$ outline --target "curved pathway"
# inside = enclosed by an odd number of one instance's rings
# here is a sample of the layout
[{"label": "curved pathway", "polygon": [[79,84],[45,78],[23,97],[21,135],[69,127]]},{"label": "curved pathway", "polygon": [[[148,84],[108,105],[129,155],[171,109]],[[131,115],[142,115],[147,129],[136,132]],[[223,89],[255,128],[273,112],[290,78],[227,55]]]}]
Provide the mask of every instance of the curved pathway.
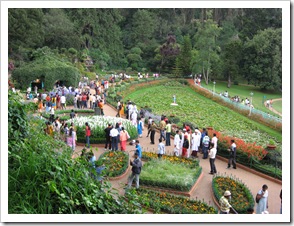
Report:
[{"label": "curved pathway", "polygon": [[[218,173],[225,175],[231,175],[242,180],[248,187],[251,191],[255,199],[256,193],[260,190],[263,184],[267,184],[269,188],[269,209],[268,209],[271,214],[278,214],[280,210],[280,200],[279,195],[282,187],[281,183],[277,183],[266,179],[254,173],[249,172],[237,166],[237,170],[233,169],[226,169],[227,163],[228,162],[217,159],[215,163]],[[209,174],[210,168],[209,160],[200,158],[200,164],[202,168],[203,176],[200,182],[192,194],[190,199],[198,199],[203,200],[207,203],[211,205],[216,207],[213,201],[211,190],[212,175]],[[157,152],[157,146],[159,137],[159,133],[157,131],[155,137],[156,145],[150,145],[150,140],[146,137],[147,133],[147,128],[145,127],[143,131],[143,135],[142,138],[139,138],[143,151]],[[110,181],[114,188],[118,189],[119,194],[123,195],[124,191],[123,187],[125,186],[129,174],[120,179],[115,181]],[[116,109],[108,105],[105,105],[104,108],[105,115],[115,117],[116,113]],[[94,153],[97,159],[104,151],[104,145],[100,145],[97,149],[94,146]],[[135,147],[127,144],[127,151],[132,157],[134,152]],[[83,147],[84,146],[78,146],[75,151],[73,157],[75,157],[79,155]],[[168,146],[170,147],[166,147],[166,152],[169,156],[173,154],[173,146]],[[173,140],[171,138],[171,144],[173,144]]]},{"label": "curved pathway", "polygon": [[[277,114],[282,117],[282,113],[279,112],[272,107],[269,107],[268,109],[273,112]],[[279,98],[277,99],[273,99],[272,102],[281,101],[282,99],[283,98]],[[264,105],[266,108],[266,102],[265,100]]]}]

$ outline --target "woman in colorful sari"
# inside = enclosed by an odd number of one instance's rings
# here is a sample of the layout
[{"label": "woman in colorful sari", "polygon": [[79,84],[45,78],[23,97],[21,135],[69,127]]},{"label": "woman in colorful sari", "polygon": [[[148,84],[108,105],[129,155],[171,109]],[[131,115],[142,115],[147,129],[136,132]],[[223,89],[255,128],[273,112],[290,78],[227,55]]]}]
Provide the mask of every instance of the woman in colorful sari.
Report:
[{"label": "woman in colorful sari", "polygon": [[124,127],[120,128],[122,129],[120,132],[120,139],[121,151],[126,151],[126,147],[127,141],[130,137],[127,131],[123,129],[125,128]]}]

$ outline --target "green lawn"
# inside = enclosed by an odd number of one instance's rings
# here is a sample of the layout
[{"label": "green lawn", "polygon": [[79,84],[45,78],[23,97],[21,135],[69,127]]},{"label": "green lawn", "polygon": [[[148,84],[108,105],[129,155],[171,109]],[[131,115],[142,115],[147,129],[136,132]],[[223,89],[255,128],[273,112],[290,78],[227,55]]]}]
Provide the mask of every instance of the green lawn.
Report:
[{"label": "green lawn", "polygon": [[273,102],[273,108],[277,111],[281,113],[282,113],[282,100],[278,101]]},{"label": "green lawn", "polygon": [[[268,112],[273,115],[278,116],[270,111],[265,107],[263,103],[268,99],[271,99],[282,98],[282,94],[278,92],[269,91],[268,93],[264,92],[263,92],[257,87],[246,85],[241,85],[243,84],[238,85],[234,85],[232,84],[230,88],[227,88],[227,82],[221,81],[216,81],[215,89],[216,93],[223,93],[228,90],[229,96],[239,96],[241,99],[250,98],[250,93],[253,92],[253,104],[255,108],[265,112]],[[213,90],[213,84],[212,82],[207,85],[205,84],[204,80],[202,80],[201,85],[205,88],[210,89],[208,90]]]},{"label": "green lawn", "polygon": [[[134,92],[124,97],[133,101],[139,106],[147,106],[151,108],[153,113],[157,115],[163,114],[169,116],[173,114],[181,120],[181,123],[186,122],[192,122],[200,128],[211,126],[218,131],[220,131],[224,134],[240,138],[251,143],[255,142],[258,144],[263,146],[267,144],[269,139],[273,139],[281,143],[282,138],[281,133],[273,130],[244,116],[239,114],[231,109],[230,109],[218,104],[211,100],[206,98],[187,87],[183,86],[168,86],[160,85],[141,89]],[[172,97],[175,93],[178,106],[171,106],[172,101]]]}]

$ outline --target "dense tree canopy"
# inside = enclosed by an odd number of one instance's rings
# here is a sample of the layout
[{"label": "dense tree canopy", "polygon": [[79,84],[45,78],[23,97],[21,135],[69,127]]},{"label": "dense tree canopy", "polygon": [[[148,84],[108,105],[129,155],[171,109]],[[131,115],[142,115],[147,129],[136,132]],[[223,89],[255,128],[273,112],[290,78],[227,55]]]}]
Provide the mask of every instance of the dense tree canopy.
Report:
[{"label": "dense tree canopy", "polygon": [[[100,8],[32,9],[16,9],[10,8],[8,14],[9,30],[8,34],[9,46],[9,57],[15,61],[16,67],[22,66],[30,61],[34,60],[31,55],[35,49],[46,46],[60,53],[70,49],[78,51],[72,56],[73,64],[77,59],[83,61],[88,56],[92,57],[95,65],[93,70],[110,70],[117,69],[121,70],[156,71],[163,73],[173,74],[176,68],[181,69],[181,75],[189,73],[202,73],[207,83],[214,79],[226,79],[229,85],[231,81],[240,79],[264,88],[275,88],[281,85],[281,33],[282,9],[264,8],[246,9],[242,8],[216,9],[195,8],[191,9],[170,8],[130,9]],[[189,36],[191,44],[187,44]],[[264,78],[270,75],[269,79]],[[264,43],[263,47],[260,43]]]}]

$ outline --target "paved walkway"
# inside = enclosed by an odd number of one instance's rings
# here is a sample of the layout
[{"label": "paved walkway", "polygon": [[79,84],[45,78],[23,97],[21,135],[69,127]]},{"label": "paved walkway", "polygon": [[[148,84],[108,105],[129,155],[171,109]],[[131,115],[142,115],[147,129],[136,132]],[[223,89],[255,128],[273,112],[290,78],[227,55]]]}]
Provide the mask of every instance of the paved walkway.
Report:
[{"label": "paved walkway", "polygon": [[[279,214],[280,208],[280,200],[279,196],[282,186],[279,184],[268,180],[255,174],[250,173],[245,170],[239,168],[237,163],[237,169],[226,169],[227,163],[228,162],[217,159],[215,163],[218,173],[225,175],[232,175],[242,180],[248,187],[251,191],[255,199],[256,193],[260,190],[263,184],[267,184],[269,188],[269,206],[268,211],[272,214]],[[215,206],[213,200],[211,191],[212,175],[209,174],[210,170],[209,160],[200,158],[200,164],[202,168],[203,176],[200,182],[197,186],[190,199],[198,199],[203,200],[210,205]],[[155,136],[156,145],[151,145],[149,138],[146,137],[147,133],[147,128],[145,127],[142,138],[139,138],[143,151],[149,151],[156,152],[159,136],[158,131]],[[120,194],[124,194],[123,188],[127,180],[128,174],[126,176],[116,181],[110,181],[113,187],[118,189]],[[115,117],[116,113],[115,109],[105,104],[104,109],[105,115]],[[93,152],[98,160],[99,155],[104,152],[104,145],[102,145]],[[134,151],[134,146],[127,145],[127,150],[132,156]],[[166,147],[167,154],[173,154],[173,146],[168,146],[170,147]],[[78,146],[74,154],[74,157],[78,155],[83,147]],[[171,140],[171,144],[173,145],[173,140]]]},{"label": "paved walkway", "polygon": [[[269,107],[268,109],[273,112],[277,114],[282,117],[282,113],[279,112],[272,107]],[[274,102],[276,101],[280,101],[283,99],[281,98],[277,98],[279,99],[275,99],[271,100]],[[267,107],[266,102],[265,100],[264,105],[266,107]]]}]

